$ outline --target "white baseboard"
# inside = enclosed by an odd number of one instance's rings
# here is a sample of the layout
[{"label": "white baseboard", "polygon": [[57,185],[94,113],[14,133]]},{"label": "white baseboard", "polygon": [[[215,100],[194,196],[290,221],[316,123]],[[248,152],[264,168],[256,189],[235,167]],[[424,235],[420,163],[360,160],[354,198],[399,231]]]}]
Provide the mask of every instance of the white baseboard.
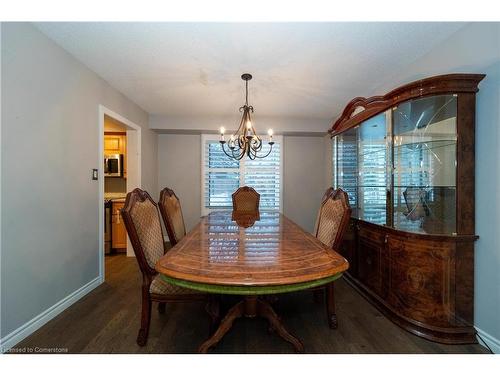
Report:
[{"label": "white baseboard", "polygon": [[4,337],[0,339],[0,352],[3,353],[14,346],[28,336],[76,302],[98,286],[103,282],[102,276],[97,277],[55,304],[49,308]]},{"label": "white baseboard", "polygon": [[[500,354],[500,341],[499,339],[494,337],[482,330],[476,327],[475,328],[477,332],[495,354]],[[478,340],[479,344],[480,344],[485,347],[486,347],[483,342],[479,338]]]}]

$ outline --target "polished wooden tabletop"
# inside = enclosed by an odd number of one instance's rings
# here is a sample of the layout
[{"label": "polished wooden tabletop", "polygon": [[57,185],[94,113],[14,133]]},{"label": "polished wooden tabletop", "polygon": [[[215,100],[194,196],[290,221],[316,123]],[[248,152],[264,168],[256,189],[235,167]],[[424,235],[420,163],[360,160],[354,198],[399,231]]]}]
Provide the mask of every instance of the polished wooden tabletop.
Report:
[{"label": "polished wooden tabletop", "polygon": [[228,286],[275,286],[309,282],[330,278],[336,275],[341,275],[348,267],[348,262],[336,252],[324,245],[312,235],[306,232],[296,224],[278,212],[261,211],[259,216],[235,215],[230,211],[217,211],[203,217],[199,224],[159,260],[156,266],[157,271],[170,278],[192,282]]}]

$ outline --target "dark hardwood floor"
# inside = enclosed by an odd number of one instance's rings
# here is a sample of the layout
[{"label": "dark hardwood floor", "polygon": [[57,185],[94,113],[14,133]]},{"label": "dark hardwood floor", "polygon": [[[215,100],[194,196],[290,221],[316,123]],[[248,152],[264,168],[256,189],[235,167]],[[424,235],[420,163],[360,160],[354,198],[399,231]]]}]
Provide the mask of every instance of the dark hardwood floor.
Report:
[{"label": "dark hardwood floor", "polygon": [[[124,255],[106,256],[106,282],[20,343],[16,347],[67,348],[69,353],[195,353],[199,344],[207,338],[209,320],[201,302],[167,305],[166,314],[160,315],[154,305],[148,344],[141,348],[135,342],[139,326],[140,308],[140,273],[135,258],[128,258]],[[311,291],[287,295],[281,295],[275,305],[276,310],[290,331],[300,337],[305,346],[306,353],[487,353],[481,345],[441,345],[415,336],[399,328],[383,316],[344,281],[336,281],[336,297],[339,326],[338,330],[329,330],[323,303],[315,303]],[[211,353],[294,353],[292,347],[276,335],[268,332],[267,323],[259,319],[241,319],[236,321],[232,329]],[[225,304],[230,305],[232,300],[228,299]]]}]

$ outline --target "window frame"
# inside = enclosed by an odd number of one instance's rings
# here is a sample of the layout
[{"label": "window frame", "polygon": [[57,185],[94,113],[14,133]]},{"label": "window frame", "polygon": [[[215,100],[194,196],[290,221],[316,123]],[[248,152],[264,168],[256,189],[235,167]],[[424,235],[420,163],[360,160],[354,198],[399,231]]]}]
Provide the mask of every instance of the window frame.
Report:
[{"label": "window frame", "polygon": [[[201,210],[202,216],[207,216],[210,212],[220,210],[229,209],[229,207],[211,208],[205,206],[205,193],[206,185],[205,181],[206,165],[205,155],[206,155],[205,145],[207,141],[220,141],[220,134],[201,134],[201,192],[200,190],[201,198]],[[283,178],[283,156],[284,154],[283,135],[273,135],[273,139],[275,143],[279,144],[280,148],[280,157],[279,174],[280,178],[279,195],[279,212],[283,213],[283,187],[284,183]],[[244,156],[240,161],[239,172],[239,187],[244,186],[246,167],[245,161],[248,157]],[[262,138],[265,143],[268,135],[257,135]],[[263,208],[262,211],[275,210],[270,208]]]}]

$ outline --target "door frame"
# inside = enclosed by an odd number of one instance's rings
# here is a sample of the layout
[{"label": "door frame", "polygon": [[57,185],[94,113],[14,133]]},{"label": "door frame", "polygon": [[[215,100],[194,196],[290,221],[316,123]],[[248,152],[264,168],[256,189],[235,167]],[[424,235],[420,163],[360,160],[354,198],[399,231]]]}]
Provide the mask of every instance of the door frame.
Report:
[{"label": "door frame", "polygon": [[[98,109],[98,122],[99,126],[98,139],[98,158],[99,156],[98,173],[99,190],[98,194],[99,198],[98,207],[98,217],[99,235],[98,239],[99,243],[99,276],[103,282],[105,279],[104,228],[104,168],[103,164],[104,156],[104,116],[107,115],[122,123],[127,126],[130,130],[137,131],[137,146],[137,168],[136,175],[137,187],[142,187],[141,158],[141,127],[133,122],[108,108],[103,105],[99,104]],[[128,246],[130,246],[130,242],[127,237]],[[129,146],[129,143],[127,139],[127,150]],[[127,182],[127,190],[130,188]],[[127,169],[127,175],[130,173]]]}]

